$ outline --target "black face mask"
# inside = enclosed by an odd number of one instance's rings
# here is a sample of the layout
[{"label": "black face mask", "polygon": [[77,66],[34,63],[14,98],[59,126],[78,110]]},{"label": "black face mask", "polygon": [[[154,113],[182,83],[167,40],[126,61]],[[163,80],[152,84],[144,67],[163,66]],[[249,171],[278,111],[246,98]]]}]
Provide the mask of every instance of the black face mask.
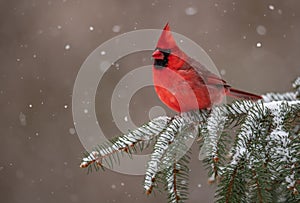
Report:
[{"label": "black face mask", "polygon": [[171,52],[171,50],[169,49],[162,49],[158,48],[155,50],[159,50],[164,56],[164,58],[162,59],[155,59],[154,62],[154,67],[157,69],[162,69],[166,67],[167,67],[168,63],[168,58]]}]

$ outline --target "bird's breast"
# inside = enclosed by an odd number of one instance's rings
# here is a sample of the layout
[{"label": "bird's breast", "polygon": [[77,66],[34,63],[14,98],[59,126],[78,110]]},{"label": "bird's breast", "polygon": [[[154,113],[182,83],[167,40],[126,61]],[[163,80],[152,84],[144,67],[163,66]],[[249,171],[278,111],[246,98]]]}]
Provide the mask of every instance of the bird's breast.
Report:
[{"label": "bird's breast", "polygon": [[181,71],[175,71],[171,69],[167,68],[161,69],[160,70],[153,68],[153,79],[156,92],[161,101],[167,105],[170,108],[178,112],[187,111],[194,109],[198,109],[199,105],[199,100],[197,97],[197,93],[194,89],[200,89],[196,86],[198,86],[199,81],[195,81],[194,85],[192,80],[179,72]]}]

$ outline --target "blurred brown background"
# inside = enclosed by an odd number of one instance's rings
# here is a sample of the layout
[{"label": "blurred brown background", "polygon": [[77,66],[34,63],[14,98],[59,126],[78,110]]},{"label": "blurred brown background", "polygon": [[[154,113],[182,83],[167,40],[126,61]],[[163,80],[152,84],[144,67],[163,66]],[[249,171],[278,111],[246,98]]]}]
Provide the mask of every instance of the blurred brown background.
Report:
[{"label": "blurred brown background", "polygon": [[[86,171],[79,168],[80,159],[84,150],[74,130],[71,107],[73,84],[82,63],[91,52],[102,43],[116,35],[137,29],[146,29],[150,28],[161,29],[168,20],[174,32],[183,34],[193,40],[205,49],[213,60],[225,79],[234,86],[254,92],[263,93],[270,91],[286,91],[291,89],[291,83],[300,73],[299,65],[300,43],[300,2],[289,0],[282,1],[268,0],[237,1],[229,0],[189,0],[185,1],[163,0],[140,1],[136,0],[92,0],[88,1],[78,0],[0,0],[0,101],[1,115],[0,126],[1,130],[0,143],[0,202],[6,203],[31,202],[88,202],[92,203],[113,202],[166,202],[165,195],[158,192],[148,198],[144,193],[142,185],[143,177],[124,175],[109,171],[86,175]],[[121,75],[139,66],[151,63],[149,55],[146,61],[137,54],[120,61],[119,71],[111,71],[101,85],[97,99],[97,114],[106,115],[98,119],[108,135],[117,135],[119,131],[113,124],[109,110],[111,92]],[[214,187],[207,184],[207,175],[197,157],[197,146],[195,146],[191,167],[190,198],[189,202],[213,202]],[[152,106],[162,105],[156,97],[152,88],[146,88],[136,94],[132,100],[135,104],[130,106],[131,115],[138,125],[149,120],[148,113]],[[144,57],[151,53],[143,53]]]}]

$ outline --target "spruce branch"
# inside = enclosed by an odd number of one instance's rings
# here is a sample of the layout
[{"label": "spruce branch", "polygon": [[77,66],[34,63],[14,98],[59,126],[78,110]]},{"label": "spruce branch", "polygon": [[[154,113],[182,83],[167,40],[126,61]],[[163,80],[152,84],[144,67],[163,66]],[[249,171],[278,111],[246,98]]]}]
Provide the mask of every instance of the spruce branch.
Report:
[{"label": "spruce branch", "polygon": [[154,119],[148,123],[137,129],[125,135],[118,137],[107,142],[102,144],[101,146],[97,146],[92,152],[87,154],[82,160],[80,167],[83,168],[88,168],[88,172],[92,170],[92,164],[97,171],[99,167],[103,168],[103,162],[105,162],[108,167],[112,168],[114,163],[119,163],[119,154],[123,155],[125,151],[129,156],[133,153],[137,151],[136,147],[138,144],[140,151],[141,151],[147,148],[150,144],[167,126],[170,119],[169,117],[159,117]]},{"label": "spruce branch", "polygon": [[153,151],[146,171],[145,178],[144,187],[147,194],[150,194],[154,185],[157,180],[157,176],[160,171],[166,168],[172,167],[173,163],[176,163],[178,159],[180,159],[188,149],[185,143],[190,137],[191,139],[195,138],[196,130],[191,122],[187,122],[187,118],[183,117],[176,116],[171,119],[169,126],[161,133],[159,138],[158,138]]},{"label": "spruce branch", "polygon": [[295,88],[295,92],[296,98],[300,99],[300,77],[299,77],[294,81],[293,86],[294,90]]},{"label": "spruce branch", "polygon": [[86,168],[91,172],[93,165],[96,170],[105,165],[112,168],[115,163],[119,163],[119,156],[125,153],[130,156],[137,152],[137,147],[142,151],[154,143],[154,146],[146,172],[144,184],[145,192],[149,194],[162,183],[168,194],[168,203],[184,203],[188,196],[189,150],[190,142],[197,138],[201,149],[199,157],[208,169],[208,173],[212,180],[217,180],[218,185],[215,198],[217,203],[246,202],[287,202],[292,203],[300,202],[300,108],[300,77],[293,84],[294,92],[280,93],[269,93],[263,96],[263,100],[257,102],[247,101],[235,101],[231,104],[216,106],[211,109],[187,112],[173,117],[159,117],[137,129],[114,139],[97,147],[91,152],[86,154],[82,160],[81,167]]},{"label": "spruce branch", "polygon": [[292,92],[289,92],[285,93],[268,93],[262,96],[264,101],[266,102],[279,101],[295,101],[297,100],[296,93]]},{"label": "spruce branch", "polygon": [[[254,165],[255,166],[259,161],[251,156],[251,148],[259,148],[258,150],[262,149],[261,145],[255,140],[258,140],[257,133],[260,128],[261,121],[263,121],[268,114],[267,109],[263,107],[263,105],[256,104],[250,111],[247,117],[241,127],[241,132],[237,136],[235,144],[232,149],[232,153],[233,155],[231,161],[225,169],[223,175],[224,179],[219,186],[217,193],[218,198],[217,202],[238,202],[246,199],[246,186],[245,188],[246,179],[245,174],[250,168],[251,172]],[[261,112],[258,115],[257,112]],[[252,175],[249,173],[249,177]]]},{"label": "spruce branch", "polygon": [[190,156],[189,158],[190,150],[188,153],[179,159],[179,161],[175,161],[171,166],[167,168],[162,172],[165,184],[165,189],[168,193],[168,202],[171,203],[184,203],[188,198],[188,183],[189,169],[188,165],[190,161]]}]

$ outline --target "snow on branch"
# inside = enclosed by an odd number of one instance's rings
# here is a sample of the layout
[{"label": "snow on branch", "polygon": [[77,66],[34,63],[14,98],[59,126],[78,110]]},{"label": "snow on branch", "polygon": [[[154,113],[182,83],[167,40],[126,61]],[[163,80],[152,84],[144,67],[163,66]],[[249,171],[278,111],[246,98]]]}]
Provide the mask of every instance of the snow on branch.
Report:
[{"label": "snow on branch", "polygon": [[83,168],[89,168],[89,172],[92,168],[91,166],[93,163],[96,170],[100,167],[102,167],[103,160],[105,161],[106,165],[112,168],[113,166],[113,161],[119,163],[119,154],[126,151],[129,155],[136,151],[136,146],[138,145],[141,151],[149,146],[152,140],[164,130],[170,121],[169,117],[163,116],[165,117],[159,117],[154,119],[148,123],[137,129],[125,135],[116,138],[95,148],[95,150],[85,156],[82,160],[80,167]]},{"label": "snow on branch", "polygon": [[163,175],[164,180],[165,184],[165,189],[167,190],[169,197],[169,203],[182,203],[186,200],[188,199],[188,183],[189,169],[188,164],[190,160],[189,153],[188,151],[188,154],[184,155],[180,160],[176,161],[169,167],[164,170]]},{"label": "snow on branch", "polygon": [[293,92],[288,92],[286,93],[268,93],[264,95],[263,94],[263,99],[265,102],[280,101],[295,101],[296,99],[296,94]]},{"label": "snow on branch", "polygon": [[199,157],[207,167],[212,180],[217,180],[216,202],[222,203],[241,202],[300,202],[300,108],[300,78],[298,78],[293,85],[295,92],[280,93],[269,93],[263,96],[263,100],[257,102],[249,101],[235,101],[231,104],[216,106],[211,109],[188,112],[172,117],[159,117],[133,131],[129,132],[97,147],[83,158],[80,166],[91,171],[93,165],[97,169],[104,166],[113,167],[113,163],[119,163],[119,155],[126,153],[130,155],[137,152],[136,146],[142,151],[154,143],[154,147],[150,157],[145,175],[144,188],[147,194],[152,193],[153,188],[159,187],[159,183],[163,183],[168,194],[168,202],[175,203],[183,203],[188,197],[188,178],[190,157],[188,152],[191,144],[196,138],[201,148]]},{"label": "snow on branch", "polygon": [[[176,158],[175,154],[174,149],[172,150],[171,146],[175,146],[175,149],[180,150],[180,142],[176,141],[175,137],[179,138],[184,136],[180,134],[184,131],[183,129],[190,123],[185,123],[185,119],[182,117],[176,116],[171,119],[169,124],[167,128],[163,131],[162,131],[155,144],[154,149],[151,155],[150,161],[148,163],[148,167],[146,172],[145,177],[144,187],[147,193],[150,194],[155,183],[157,174],[160,171],[166,168],[170,167]],[[171,150],[171,154],[170,151]]]}]

